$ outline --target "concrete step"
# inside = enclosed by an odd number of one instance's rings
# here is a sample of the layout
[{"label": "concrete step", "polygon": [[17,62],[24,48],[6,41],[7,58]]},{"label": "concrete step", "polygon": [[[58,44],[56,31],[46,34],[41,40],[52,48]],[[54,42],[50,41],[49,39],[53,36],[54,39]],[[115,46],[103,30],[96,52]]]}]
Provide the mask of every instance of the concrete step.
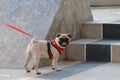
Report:
[{"label": "concrete step", "polygon": [[112,44],[119,42],[119,40],[113,40],[107,39],[103,39],[101,40],[100,40],[90,43],[86,45],[86,60],[89,61],[101,61],[110,62],[111,60],[111,52],[112,54],[111,49]]},{"label": "concrete step", "polygon": [[86,61],[86,44],[96,41],[100,40],[98,39],[80,39],[78,40],[72,41],[67,47],[65,51],[67,52],[65,52],[66,54],[67,59],[72,60]]},{"label": "concrete step", "polygon": [[116,62],[120,62],[120,49],[119,51],[120,47],[119,41],[120,37],[120,28],[119,11],[119,6],[113,7],[93,7],[92,10],[93,15],[94,19],[94,21],[86,22],[83,25],[81,35],[81,39],[74,41],[73,40],[67,48],[66,51],[66,55],[68,59],[73,60],[91,61],[95,61]]},{"label": "concrete step", "polygon": [[106,62],[120,62],[120,53],[119,55],[120,51],[119,50],[120,46],[120,42],[119,40],[105,39],[79,39],[81,40],[77,40],[70,43],[70,44],[66,49],[66,55],[69,60],[74,60],[87,61],[91,61]]},{"label": "concrete step", "polygon": [[116,6],[120,5],[120,1],[118,0],[89,0],[91,6]]},{"label": "concrete step", "polygon": [[120,24],[116,23],[99,23],[93,22],[90,22],[86,23],[83,25],[81,38],[92,39],[120,39]]}]

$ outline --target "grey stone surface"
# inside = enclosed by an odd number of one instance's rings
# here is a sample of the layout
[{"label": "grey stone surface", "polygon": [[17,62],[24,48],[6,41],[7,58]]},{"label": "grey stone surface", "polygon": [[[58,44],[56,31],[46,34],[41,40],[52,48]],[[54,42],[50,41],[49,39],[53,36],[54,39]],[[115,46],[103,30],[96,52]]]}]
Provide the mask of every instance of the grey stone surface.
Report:
[{"label": "grey stone surface", "polygon": [[[30,73],[26,73],[25,70],[21,69],[10,69],[0,68],[0,80],[47,80],[45,79],[39,78],[39,76],[52,72],[54,71],[49,67],[51,66],[44,66],[46,67],[42,67],[38,70],[43,74],[39,75],[36,75],[34,70],[30,70],[32,71]],[[79,62],[75,62],[65,61],[66,62],[61,62],[58,64],[58,68],[60,69],[65,68],[72,65],[76,64]]]},{"label": "grey stone surface", "polygon": [[66,56],[68,60],[77,61],[86,61],[84,59],[85,55],[84,57],[85,53],[85,44],[69,44],[71,45],[67,46],[66,51]]},{"label": "grey stone surface", "polygon": [[93,6],[109,6],[107,5],[111,6],[110,5],[116,6],[114,5],[120,5],[120,0],[87,0],[91,2],[89,3]]},{"label": "grey stone surface", "polygon": [[102,37],[102,31],[103,29],[102,24],[98,24],[86,23],[85,25],[84,23],[81,33],[81,38],[95,39],[102,39],[103,35]]},{"label": "grey stone surface", "polygon": [[[72,66],[67,67],[62,69],[62,71],[57,72],[53,72],[45,74],[39,77],[42,78],[52,80],[61,80],[67,77],[69,77],[75,74],[77,74],[91,69],[105,64],[106,63],[102,63],[90,62],[82,62],[84,63],[79,63]],[[54,76],[54,77],[53,78],[53,76]],[[73,80],[73,79],[72,78],[72,80]],[[75,80],[76,80],[76,79],[75,78]]]},{"label": "grey stone surface", "polygon": [[[0,80],[55,80],[53,79],[60,80],[119,80],[120,78],[120,74],[119,76],[120,70],[120,63],[98,63],[94,62],[92,63],[81,63],[75,64],[71,66],[66,66],[62,67],[62,71],[60,72],[54,72],[47,67],[41,68],[40,71],[42,72],[42,76],[41,74],[40,76],[35,74],[34,71],[28,74],[27,72],[26,74],[24,70],[16,69],[0,69]],[[43,77],[45,78],[42,78]]]},{"label": "grey stone surface", "polygon": [[90,8],[89,2],[86,0],[61,0],[61,3],[56,14],[54,18],[54,20],[52,24],[50,29],[46,38],[49,39],[53,39],[56,35],[58,33],[70,33],[72,36],[72,40],[79,39],[81,36],[82,26],[83,28],[82,23],[88,21],[92,21],[93,19],[92,14]]},{"label": "grey stone surface", "polygon": [[[5,22],[18,27],[23,30],[41,39],[45,39],[47,33],[49,29],[52,22],[53,18],[60,3],[60,0],[1,0],[0,3],[0,22]],[[23,66],[25,59],[25,54],[26,48],[28,44],[31,39],[31,38],[24,35],[6,26],[1,23],[0,30],[0,63],[0,67],[15,68],[23,68]]]},{"label": "grey stone surface", "polygon": [[111,59],[112,57],[111,61],[114,62],[120,62],[120,43],[118,46],[118,42],[116,46],[116,44],[112,45],[112,50]]},{"label": "grey stone surface", "polygon": [[93,23],[96,24],[94,23],[100,24],[107,23],[116,24],[120,24],[120,18],[119,20],[120,14],[120,6],[109,6],[105,7],[91,7],[92,12],[94,20],[92,23]]},{"label": "grey stone surface", "polygon": [[[35,74],[34,71],[28,74],[27,72],[26,74],[24,70],[16,69],[0,69],[0,80],[55,80],[53,79],[58,80],[119,80],[120,78],[119,74],[120,72],[120,63],[98,63],[94,62],[96,63],[81,63],[75,64],[71,66],[66,66],[62,67],[62,71],[60,72],[54,72],[47,67],[41,68],[40,71],[42,72],[42,76],[41,74],[40,76]],[[43,77],[45,78],[42,78]]]},{"label": "grey stone surface", "polygon": [[73,75],[64,79],[61,80],[119,80],[120,79],[119,72],[120,74],[120,70],[119,67],[120,69],[120,64],[118,63],[107,63],[107,64],[96,67],[87,71],[82,72],[78,74]]}]

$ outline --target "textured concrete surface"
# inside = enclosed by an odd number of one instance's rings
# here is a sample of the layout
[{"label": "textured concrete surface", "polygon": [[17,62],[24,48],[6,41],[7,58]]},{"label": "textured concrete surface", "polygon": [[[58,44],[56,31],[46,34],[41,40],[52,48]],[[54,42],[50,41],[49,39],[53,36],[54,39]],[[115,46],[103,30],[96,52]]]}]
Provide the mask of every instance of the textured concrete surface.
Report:
[{"label": "textured concrete surface", "polygon": [[[80,37],[80,29],[81,23],[85,21],[92,20],[92,16],[89,4],[86,0],[43,0],[1,0],[0,3],[0,22],[5,22],[18,27],[23,30],[31,34],[40,39],[53,39],[56,35],[56,34],[60,32],[63,33],[70,33],[73,35],[73,39]],[[0,60],[0,67],[13,68],[23,68],[23,66],[25,59],[25,53],[27,45],[29,42],[31,38],[24,35],[6,26],[1,24],[0,35],[1,39],[0,40],[0,55],[1,53]],[[53,27],[54,22],[55,24],[54,28],[52,28],[51,28],[51,23]],[[49,60],[44,60],[47,61],[42,63],[47,63],[48,61]],[[50,28],[52,29],[50,30],[49,30]],[[56,13],[57,11],[57,15]],[[54,17],[55,15],[55,19]]]},{"label": "textured concrete surface", "polygon": [[[112,56],[111,59],[112,57],[112,62],[120,62],[120,44],[118,45],[112,45]],[[118,44],[118,43],[117,42],[117,44]]]},{"label": "textured concrete surface", "polygon": [[72,36],[72,40],[79,39],[81,36],[82,26],[83,28],[82,23],[88,21],[92,21],[93,19],[92,14],[90,8],[89,2],[86,0],[61,0],[61,3],[56,14],[54,18],[54,20],[48,33],[47,38],[48,39],[53,39],[54,37],[54,35],[55,37],[57,33],[70,33]]},{"label": "textured concrete surface", "polygon": [[79,45],[81,44],[69,44],[71,45],[67,46],[66,51],[66,56],[68,60],[77,61],[84,61],[85,47],[85,45],[83,44]]},{"label": "textured concrete surface", "polygon": [[112,62],[120,62],[120,42],[116,43],[115,42],[112,46],[112,54],[110,55],[112,55],[111,59],[112,57]]},{"label": "textured concrete surface", "polygon": [[91,7],[92,12],[94,21],[90,22],[92,23],[96,23],[101,24],[106,23],[110,23],[113,24],[111,23],[118,24],[120,23],[120,18],[119,20],[120,14],[120,6],[110,6],[108,7]]},{"label": "textured concrete surface", "polygon": [[88,70],[77,74],[71,76],[63,79],[61,80],[74,80],[72,79],[77,80],[119,80],[120,78],[119,74],[120,72],[120,68],[119,70],[120,64],[118,63],[106,63],[108,64],[101,65],[99,66]]},{"label": "textured concrete surface", "polygon": [[120,5],[120,1],[118,0],[88,0],[92,6],[108,6],[113,5],[111,6],[116,6]]},{"label": "textured concrete surface", "polygon": [[[63,80],[65,78],[73,75],[76,74],[83,72],[96,67],[102,65],[106,63],[102,63],[90,62],[81,62],[79,63],[78,63],[74,65],[64,68],[63,68],[61,72],[53,72],[45,74],[40,76],[40,78],[42,78],[50,80]],[[73,78],[71,79],[73,80]],[[68,74],[68,72],[69,72],[69,73]],[[56,77],[53,77],[54,76]],[[75,79],[74,78],[74,80],[75,80]]]},{"label": "textured concrete surface", "polygon": [[[47,79],[40,78],[40,76],[45,74],[53,72],[53,69],[52,71],[50,66],[44,66],[46,67],[42,67],[38,70],[43,74],[39,75],[37,75],[36,76],[35,71],[31,71],[31,73],[26,73],[25,70],[21,69],[10,69],[0,68],[0,80],[45,80]],[[59,69],[63,69],[63,68],[71,66],[79,62],[70,62],[66,61],[68,62],[60,62],[58,66]]]},{"label": "textured concrete surface", "polygon": [[78,62],[80,63],[76,62],[78,63],[70,63],[66,65],[62,63],[61,70],[63,70],[58,72],[54,71],[54,72],[47,67],[41,68],[40,70],[42,73],[42,75],[36,75],[35,76],[34,71],[28,74],[23,71],[25,70],[9,69],[0,69],[0,80],[119,80],[120,78],[119,74],[120,72],[120,64],[118,63],[104,63],[88,62]]},{"label": "textured concrete surface", "polygon": [[83,26],[81,33],[81,38],[92,39],[102,39],[103,35],[102,37],[102,33],[103,27],[102,29],[102,24],[94,24],[90,23],[89,25],[89,23],[85,23]]},{"label": "textured concrete surface", "polygon": [[[1,0],[0,3],[0,22],[5,22],[18,27],[31,34],[41,39],[45,39],[47,33],[49,29],[52,22],[53,18],[60,3],[60,0]],[[5,25],[3,25],[0,23],[1,24],[0,29],[0,67],[15,68],[23,68],[23,66],[25,59],[25,54],[26,48],[28,44],[31,39],[31,38],[24,35],[10,28]]]}]

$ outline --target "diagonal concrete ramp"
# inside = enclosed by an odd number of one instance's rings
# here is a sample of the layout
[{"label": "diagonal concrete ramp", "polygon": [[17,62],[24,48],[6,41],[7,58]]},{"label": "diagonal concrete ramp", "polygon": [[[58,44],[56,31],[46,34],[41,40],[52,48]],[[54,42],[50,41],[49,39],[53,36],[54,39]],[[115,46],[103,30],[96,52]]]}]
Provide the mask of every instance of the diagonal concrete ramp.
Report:
[{"label": "diagonal concrete ramp", "polygon": [[[0,22],[5,22],[10,24],[14,26],[16,26],[25,31],[41,39],[45,39],[47,33],[53,20],[55,14],[58,7],[60,3],[60,0],[1,0],[0,3]],[[23,66],[25,59],[25,54],[26,48],[28,44],[31,39],[31,38],[16,31],[10,28],[5,25],[1,24],[0,27],[0,67],[9,68],[23,68]]]}]

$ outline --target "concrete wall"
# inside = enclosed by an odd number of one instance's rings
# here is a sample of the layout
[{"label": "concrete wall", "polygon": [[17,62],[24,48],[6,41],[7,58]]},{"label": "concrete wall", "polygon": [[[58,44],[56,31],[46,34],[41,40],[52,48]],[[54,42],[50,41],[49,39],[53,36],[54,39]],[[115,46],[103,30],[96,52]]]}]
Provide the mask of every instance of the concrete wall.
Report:
[{"label": "concrete wall", "polygon": [[[88,3],[87,0],[1,0],[0,3],[0,16],[1,22],[5,22],[13,25],[18,27],[23,30],[41,39],[51,39],[55,38],[56,34],[59,33],[71,33],[73,37],[72,40],[75,39],[77,39],[81,37],[82,23],[88,21],[93,20],[91,11]],[[0,67],[13,68],[23,68],[23,66],[25,59],[25,54],[26,48],[31,38],[24,35],[10,28],[5,25],[1,24],[0,30],[0,38],[1,36],[0,43]],[[43,61],[44,65],[45,64],[49,63],[48,60]],[[65,57],[64,55],[60,58],[64,58]],[[57,14],[56,12],[57,10]]]},{"label": "concrete wall", "polygon": [[55,34],[62,33],[70,33],[72,36],[72,40],[79,39],[81,37],[82,23],[84,22],[93,20],[92,14],[89,6],[89,2],[86,0],[61,0],[61,3],[55,16],[52,24],[47,35],[46,39],[52,39],[57,35]]},{"label": "concrete wall", "polygon": [[120,7],[120,0],[88,0],[92,6],[107,6],[111,5],[115,6],[119,5]]},{"label": "concrete wall", "polygon": [[[5,22],[11,24],[20,28],[27,32],[32,34],[37,37],[41,39],[45,39],[47,33],[53,20],[55,14],[60,2],[60,0],[0,0],[0,22]],[[26,48],[28,44],[31,39],[31,38],[16,31],[6,26],[1,23],[0,28],[0,67],[13,68],[23,68],[23,66],[25,59],[25,54]]]}]

